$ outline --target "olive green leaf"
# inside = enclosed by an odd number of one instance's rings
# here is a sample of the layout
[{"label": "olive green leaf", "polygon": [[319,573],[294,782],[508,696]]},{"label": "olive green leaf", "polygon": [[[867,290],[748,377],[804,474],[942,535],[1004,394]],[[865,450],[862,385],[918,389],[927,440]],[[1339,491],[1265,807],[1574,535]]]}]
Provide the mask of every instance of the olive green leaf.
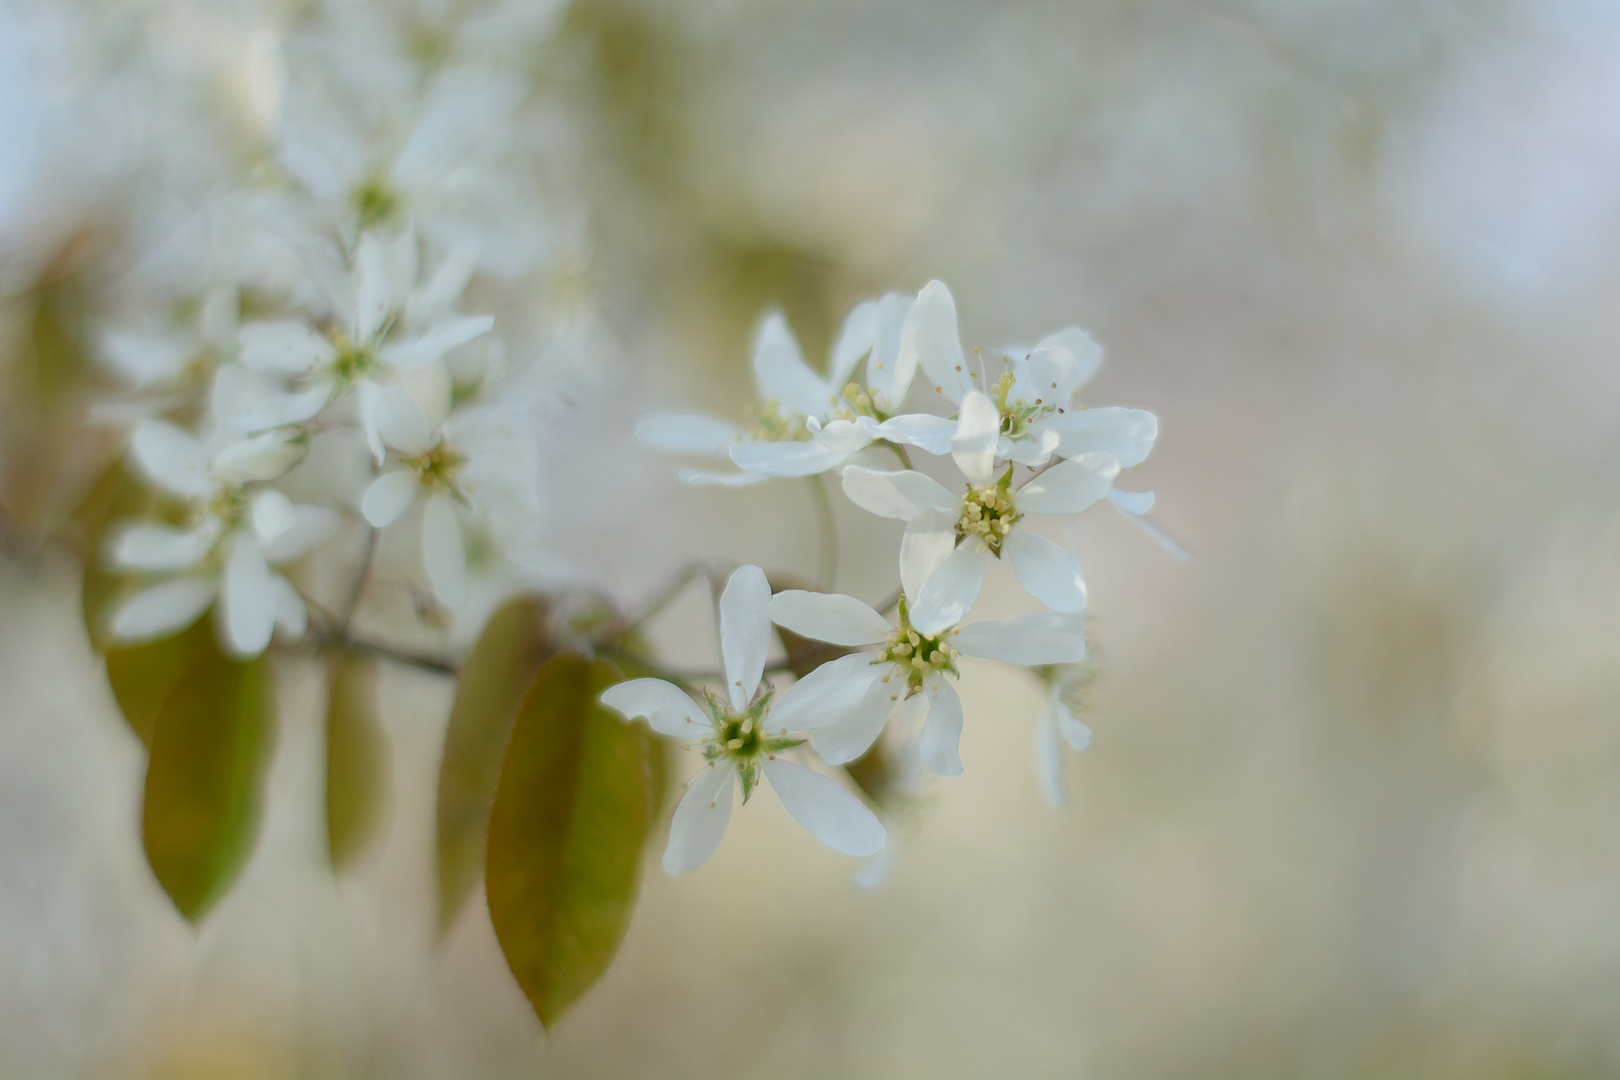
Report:
[{"label": "olive green leaf", "polygon": [[329,856],[334,870],[342,871],[350,866],[375,836],[385,818],[389,794],[389,749],[378,715],[376,685],[379,665],[375,657],[348,649],[336,649],[328,657],[328,700],[326,718],[326,814]]}]

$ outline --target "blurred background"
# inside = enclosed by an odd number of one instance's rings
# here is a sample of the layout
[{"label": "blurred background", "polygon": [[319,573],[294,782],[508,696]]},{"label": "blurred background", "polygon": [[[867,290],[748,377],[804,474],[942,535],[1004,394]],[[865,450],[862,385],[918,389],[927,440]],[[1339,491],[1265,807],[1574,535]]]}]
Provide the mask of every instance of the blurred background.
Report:
[{"label": "blurred background", "polygon": [[[1107,510],[1080,520],[1100,670],[1088,715],[1094,747],[1068,763],[1069,807],[1042,804],[1031,758],[1040,687],[1024,673],[984,663],[965,670],[964,776],[936,784],[900,822],[896,867],[874,894],[850,886],[854,862],[819,847],[770,798],[751,803],[710,865],[676,881],[650,868],[628,937],[610,974],[549,1036],[540,1033],[478,903],[434,946],[433,785],[452,688],[428,674],[390,669],[381,700],[393,754],[393,812],[381,844],[354,873],[334,881],[322,852],[318,680],[294,663],[281,668],[282,726],[261,841],[239,886],[197,931],[180,920],[140,856],[141,747],[120,721],[78,617],[76,557],[39,541],[105,460],[108,431],[60,425],[73,392],[16,376],[51,348],[70,356],[130,245],[165,220],[149,177],[206,184],[274,109],[276,40],[246,7],[0,0],[0,287],[5,298],[5,546],[0,599],[0,1075],[23,1077],[660,1077],[1577,1078],[1620,1074],[1620,304],[1620,7],[1591,0],[1099,0],[1002,4],[583,0],[560,12],[540,75],[573,133],[552,163],[590,196],[572,281],[595,297],[600,324],[548,427],[547,540],[560,557],[633,604],[687,558],[712,554],[810,574],[817,558],[811,503],[796,481],[740,490],[681,488],[672,461],[630,443],[632,417],[654,405],[736,414],[751,398],[747,335],[767,305],[783,307],[815,360],[854,300],[943,278],[956,294],[966,346],[1026,341],[1078,322],[1108,350],[1087,401],[1153,410],[1162,436],[1134,485],[1158,492],[1157,522],[1197,554],[1184,566]],[[840,590],[874,599],[892,588],[896,529],[840,504]],[[712,664],[709,613],[689,595],[654,634],[677,663]],[[137,122],[150,70],[196,124],[182,140]]]}]

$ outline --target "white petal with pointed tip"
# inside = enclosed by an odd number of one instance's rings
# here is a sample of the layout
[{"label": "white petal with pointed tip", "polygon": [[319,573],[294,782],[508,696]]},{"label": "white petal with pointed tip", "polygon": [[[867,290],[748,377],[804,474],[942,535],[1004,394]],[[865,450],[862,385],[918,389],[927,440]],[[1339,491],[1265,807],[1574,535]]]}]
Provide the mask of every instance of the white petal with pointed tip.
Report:
[{"label": "white petal with pointed tip", "polygon": [[137,593],[122,605],[111,620],[111,631],[118,640],[130,642],[164,636],[189,626],[213,602],[217,587],[212,581],[189,577],[164,582]]},{"label": "white petal with pointed tip", "polygon": [[902,352],[901,342],[905,324],[914,302],[913,297],[889,292],[878,301],[878,324],[871,354],[868,359],[867,374],[869,388],[881,398],[887,411],[896,412],[903,406],[917,370],[916,351]]},{"label": "white petal with pointed tip", "polygon": [[419,479],[413,470],[399,469],[382,474],[372,482],[361,499],[361,512],[373,527],[384,528],[391,524],[404,514],[415,501],[419,488]]},{"label": "white petal with pointed tip", "polygon": [[759,684],[771,639],[770,586],[763,571],[758,566],[744,565],[732,574],[720,599],[720,640],[728,691],[733,706],[740,712],[747,707]]},{"label": "white petal with pointed tip", "polygon": [[1118,463],[1108,455],[1088,453],[1059,463],[1029,481],[1014,494],[1014,501],[1019,511],[1032,513],[1062,515],[1079,513],[1105,497],[1119,471]]},{"label": "white petal with pointed tip", "polygon": [[180,530],[166,525],[148,524],[133,525],[120,532],[112,548],[113,561],[123,566],[148,570],[174,570],[193,565],[209,553],[218,535],[218,527],[211,523],[191,530]]},{"label": "white petal with pointed tip", "polygon": [[242,656],[256,656],[269,644],[275,625],[276,609],[276,592],[272,574],[259,546],[250,536],[242,535],[235,540],[226,568],[222,601],[228,641],[233,651]]},{"label": "white petal with pointed tip", "polygon": [[297,440],[295,432],[279,429],[228,444],[215,456],[211,472],[218,479],[233,483],[261,482],[277,479],[305,457],[307,445]]},{"label": "white petal with pointed tip", "polygon": [[816,441],[755,442],[743,441],[732,444],[729,448],[729,455],[734,464],[749,472],[776,477],[795,477],[813,475],[826,471],[841,462],[848,455]]},{"label": "white petal with pointed tip", "polygon": [[661,733],[688,740],[701,741],[711,730],[703,710],[681,689],[663,679],[641,678],[618,683],[603,692],[600,699],[603,704],[621,713],[628,719],[644,717],[652,728]]},{"label": "white petal with pointed tip", "polygon": [[699,867],[711,857],[723,838],[733,806],[737,774],[736,768],[728,763],[708,767],[691,780],[672,818],[668,844],[662,858],[662,865],[666,872],[674,876]]},{"label": "white petal with pointed tip", "polygon": [[1019,582],[1032,597],[1053,611],[1073,615],[1084,611],[1087,605],[1087,589],[1080,567],[1071,554],[1052,542],[1021,529],[1014,529],[1003,541],[1003,553],[1010,563]]},{"label": "white petal with pointed tip", "polygon": [[466,567],[464,543],[460,526],[450,498],[442,494],[434,494],[426,501],[422,521],[422,551],[424,566],[438,603],[448,608],[458,608],[464,599]]},{"label": "white petal with pointed tip", "polygon": [[977,621],[961,628],[950,640],[951,646],[965,655],[1023,666],[1074,663],[1084,659],[1086,650],[1083,620],[1051,612],[1026,612],[1003,618]]},{"label": "white petal with pointed tip", "polygon": [[648,413],[639,418],[635,426],[635,437],[644,444],[666,451],[722,457],[727,456],[730,445],[739,439],[741,430],[732,423],[702,414],[680,413]]},{"label": "white petal with pointed tip", "polygon": [[762,726],[768,733],[779,733],[812,730],[839,723],[859,706],[875,680],[885,673],[871,663],[877,654],[865,652],[841,657],[823,664],[789,687],[774,704]]},{"label": "white petal with pointed tip", "polygon": [[959,402],[970,386],[959,335],[954,300],[946,286],[935,279],[920,291],[905,320],[900,337],[899,362],[913,367],[920,366],[934,387],[950,401]]},{"label": "white petal with pointed tip", "polygon": [[994,476],[994,458],[1000,431],[1001,417],[996,405],[983,393],[975,390],[967,394],[961,402],[956,431],[950,442],[952,457],[965,476],[974,484],[981,486],[990,483]]},{"label": "white petal with pointed tip", "polygon": [[415,370],[438,361],[451,351],[489,332],[493,327],[494,319],[490,316],[462,316],[440,322],[418,337],[385,346],[379,353],[379,360],[387,366],[400,371]]},{"label": "white petal with pointed tip", "polygon": [[876,437],[903,444],[917,447],[932,455],[941,456],[950,452],[951,440],[957,429],[957,424],[947,418],[924,414],[907,414],[893,417],[879,425],[874,433]]},{"label": "white petal with pointed tip", "polygon": [[871,349],[878,330],[879,306],[876,302],[867,300],[857,304],[846,316],[831,355],[829,370],[829,383],[832,389],[840,390],[846,385],[855,366]]},{"label": "white petal with pointed tip", "polygon": [[914,470],[878,471],[852,465],[843,472],[842,485],[847,496],[858,506],[879,516],[908,521],[924,510],[935,509],[952,510],[958,508],[961,500],[932,478]]},{"label": "white petal with pointed tip", "polygon": [[1150,412],[1119,407],[1100,407],[1069,412],[1037,422],[1036,429],[1055,433],[1057,437],[1056,452],[1063,457],[1073,457],[1086,453],[1105,453],[1116,459],[1122,469],[1140,465],[1152,450],[1157,434],[1157,418]]},{"label": "white petal with pointed tip", "polygon": [[753,366],[757,391],[762,402],[775,403],[783,413],[827,417],[836,405],[837,393],[808,367],[797,342],[783,317],[774,311],[763,322],[756,336]]},{"label": "white petal with pointed tip", "polygon": [[886,619],[864,601],[846,595],[818,593],[801,590],[785,590],[774,595],[770,602],[770,614],[772,621],[799,635],[838,645],[853,646],[882,642],[893,628]]},{"label": "white petal with pointed tip", "polygon": [[941,777],[959,775],[963,770],[959,750],[959,743],[964,721],[964,715],[960,699],[954,687],[941,676],[935,676],[926,681],[924,692],[927,696],[929,705],[927,718],[918,743],[918,749],[927,768],[935,775]]},{"label": "white petal with pointed tip", "polygon": [[976,602],[982,587],[988,552],[971,537],[956,548],[941,566],[928,578],[911,609],[910,622],[920,633],[932,635],[960,623]]},{"label": "white petal with pointed tip", "polygon": [[841,853],[858,856],[872,855],[882,848],[885,838],[885,830],[874,814],[854,795],[830,778],[799,765],[779,758],[765,761],[763,767],[766,778],[788,811],[796,821],[825,845]]},{"label": "white petal with pointed tip", "polygon": [[906,687],[903,673],[891,663],[874,666],[858,699],[834,722],[818,728],[812,736],[812,744],[817,753],[829,764],[837,765],[852,761],[864,754],[877,739],[890,715],[896,707]]},{"label": "white petal with pointed tip", "polygon": [[129,447],[137,462],[152,481],[173,492],[195,498],[207,497],[213,493],[215,485],[210,473],[210,461],[202,443],[189,433],[164,421],[144,420],[136,427]]},{"label": "white petal with pointed tip", "polygon": [[240,336],[241,345],[240,362],[250,368],[295,373],[308,372],[334,359],[337,352],[332,343],[301,321],[278,321],[251,323],[242,328]]}]

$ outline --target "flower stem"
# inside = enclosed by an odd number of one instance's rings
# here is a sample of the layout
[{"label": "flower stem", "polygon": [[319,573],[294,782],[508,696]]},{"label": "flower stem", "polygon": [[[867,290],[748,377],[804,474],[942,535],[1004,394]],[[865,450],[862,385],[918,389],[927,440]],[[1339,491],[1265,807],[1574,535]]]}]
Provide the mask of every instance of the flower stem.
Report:
[{"label": "flower stem", "polygon": [[340,639],[349,648],[398,664],[458,679],[461,666],[445,658],[400,649],[364,640],[343,634]]},{"label": "flower stem", "polygon": [[817,580],[817,591],[830,592],[833,588],[836,575],[838,556],[838,542],[832,506],[822,474],[808,476],[820,535]]},{"label": "flower stem", "polygon": [[884,440],[884,445],[888,447],[897,457],[905,469],[910,470],[914,468],[908,453],[904,447],[896,443]]},{"label": "flower stem", "polygon": [[688,584],[700,576],[707,578],[712,588],[716,588],[717,572],[710,562],[699,560],[687,564],[680,568],[665,586],[657,592],[651,600],[641,608],[625,627],[626,632],[637,630],[668,606]]}]

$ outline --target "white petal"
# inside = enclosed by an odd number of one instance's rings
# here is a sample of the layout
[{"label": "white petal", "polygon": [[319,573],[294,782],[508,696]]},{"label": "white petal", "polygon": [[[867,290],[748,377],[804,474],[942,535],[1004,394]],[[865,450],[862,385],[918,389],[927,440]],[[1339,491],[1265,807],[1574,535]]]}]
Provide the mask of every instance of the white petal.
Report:
[{"label": "white petal", "polygon": [[406,309],[407,320],[412,325],[420,325],[444,314],[462,294],[476,269],[476,261],[466,249],[451,251],[436,268],[426,285],[409,298]]},{"label": "white petal", "polygon": [[838,658],[821,665],[793,684],[774,704],[763,725],[764,730],[773,734],[811,730],[838,723],[859,706],[875,680],[880,680],[885,665],[873,665],[876,653],[862,652]]},{"label": "white petal", "polygon": [[802,636],[838,645],[855,646],[882,642],[893,628],[886,619],[868,604],[847,595],[818,593],[801,590],[784,590],[771,597],[769,608],[772,621]]},{"label": "white petal", "polygon": [[897,411],[903,404],[917,369],[916,350],[902,352],[901,343],[905,324],[914,302],[912,297],[891,293],[882,297],[878,303],[878,323],[871,354],[867,364],[867,378],[869,387],[889,412]]},{"label": "white petal", "polygon": [[378,433],[384,443],[407,454],[415,455],[424,453],[433,446],[433,434],[423,410],[416,400],[403,386],[392,386],[381,389],[375,398],[374,415]]},{"label": "white petal", "polygon": [[382,386],[370,379],[361,379],[356,386],[358,409],[362,429],[368,446],[376,463],[381,466],[386,457],[386,449],[382,440],[378,416],[378,412],[383,392]]},{"label": "white petal", "polygon": [[1015,492],[1014,501],[1019,511],[1044,514],[1077,514],[1105,497],[1119,469],[1118,463],[1108,455],[1088,453],[1059,463],[1029,481]]},{"label": "white petal", "polygon": [[1103,348],[1086,332],[1077,327],[1070,327],[1043,338],[1035,348],[1060,347],[1065,349],[1074,357],[1075,365],[1069,375],[1071,382],[1058,388],[1060,394],[1066,389],[1070,394],[1090,380],[1100,366],[1103,359]]},{"label": "white petal", "polygon": [[915,603],[928,579],[951,555],[956,548],[956,513],[948,510],[925,510],[908,523],[901,542],[899,561],[902,588],[909,601]]},{"label": "white petal", "polygon": [[680,481],[691,486],[716,486],[737,487],[750,486],[768,481],[772,478],[762,473],[740,472],[723,474],[685,468],[677,471],[677,476]]},{"label": "white petal", "polygon": [[406,512],[414,502],[419,488],[419,480],[414,470],[400,469],[383,474],[375,479],[367,489],[361,501],[361,512],[373,527],[382,528],[391,524]]},{"label": "white petal", "polygon": [[896,707],[906,687],[903,673],[893,664],[877,665],[874,676],[869,679],[861,696],[834,721],[817,729],[812,736],[812,744],[817,753],[830,764],[836,765],[855,760],[868,750],[882,731],[885,723]]},{"label": "white petal", "polygon": [[742,435],[737,426],[726,421],[700,414],[680,413],[648,413],[639,418],[634,431],[635,437],[643,443],[661,450],[721,457],[726,456],[730,445]]},{"label": "white petal", "polygon": [[201,527],[183,531],[166,525],[138,524],[126,528],[119,533],[112,549],[113,560],[120,565],[144,570],[173,570],[191,566],[209,553],[218,535],[218,528],[211,522]]},{"label": "white petal", "polygon": [[959,402],[971,387],[959,337],[954,299],[944,284],[936,280],[931,282],[920,291],[906,318],[901,332],[899,363],[913,367],[920,365],[936,391],[952,402]]},{"label": "white petal", "polygon": [[875,432],[876,436],[889,441],[917,447],[932,455],[941,456],[950,452],[952,438],[957,430],[957,424],[947,418],[926,414],[906,414],[893,417],[879,425]]},{"label": "white petal", "polygon": [[990,554],[971,538],[956,547],[950,556],[927,580],[911,610],[910,617],[912,624],[920,633],[932,635],[956,625],[966,616],[976,601],[982,587],[986,561]]},{"label": "white petal", "polygon": [[1038,783],[1044,800],[1053,808],[1062,808],[1067,803],[1062,781],[1062,758],[1054,711],[1054,699],[1050,698],[1044,703],[1037,720],[1034,754],[1035,767]]},{"label": "white petal", "polygon": [[232,548],[225,575],[223,605],[228,640],[233,650],[242,656],[256,656],[269,644],[274,629],[276,613],[276,590],[271,572],[259,546],[250,536],[238,536]]},{"label": "white petal", "polygon": [[189,577],[164,582],[137,593],[121,606],[110,623],[113,636],[123,641],[139,641],[167,635],[190,625],[213,602],[217,587],[210,581]]},{"label": "white petal", "polygon": [[1004,618],[977,621],[961,628],[950,640],[951,646],[965,655],[1023,666],[1031,666],[1080,662],[1086,655],[1084,620],[1051,612],[1023,612]]},{"label": "white petal", "polygon": [[1053,431],[1030,431],[1015,441],[1003,436],[999,439],[996,452],[997,456],[1031,468],[1037,468],[1046,464],[1054,454],[1059,441],[1058,435]]},{"label": "white petal", "polygon": [[1087,605],[1087,588],[1079,565],[1071,554],[1052,542],[1021,529],[1014,529],[1003,541],[1003,551],[1020,583],[1031,596],[1053,611],[1074,615],[1084,611]]},{"label": "white petal", "polygon": [[299,438],[296,431],[283,429],[268,432],[228,444],[215,456],[211,471],[216,478],[235,484],[272,480],[281,476],[303,459],[307,451],[307,444]]},{"label": "white petal", "polygon": [[251,323],[241,329],[239,362],[250,368],[267,369],[291,373],[306,373],[335,359],[336,351],[331,342],[302,321],[286,320],[280,321]]},{"label": "white petal", "polygon": [[357,343],[368,343],[374,338],[392,309],[392,289],[386,256],[380,243],[374,235],[368,233],[361,237],[358,249],[356,270],[357,278],[355,319],[352,332]]},{"label": "white petal", "polygon": [[961,403],[956,431],[951,440],[951,454],[958,467],[971,482],[980,486],[990,483],[994,476],[994,458],[1000,431],[1000,414],[995,404],[982,392],[972,391],[965,396]]},{"label": "white petal", "polygon": [[1073,751],[1080,752],[1086,751],[1091,745],[1093,734],[1090,728],[1076,717],[1063,702],[1061,696],[1054,687],[1051,699],[1057,731]]},{"label": "white petal", "polygon": [[641,678],[618,683],[604,691],[600,699],[603,704],[623,714],[626,719],[645,718],[653,729],[664,734],[693,741],[700,741],[710,732],[710,724],[703,709],[688,695],[674,684],[656,678]]},{"label": "white petal", "polygon": [[958,775],[963,771],[959,751],[959,745],[964,719],[961,701],[954,687],[942,677],[936,676],[924,683],[929,705],[928,716],[918,744],[919,751],[929,771],[940,777]]},{"label": "white petal", "polygon": [[840,463],[848,455],[815,441],[763,442],[742,441],[729,446],[729,455],[734,464],[749,472],[776,477],[795,477],[813,475],[824,472]]},{"label": "white petal", "polygon": [[211,395],[211,407],[223,427],[246,434],[282,426],[302,423],[319,413],[331,395],[333,385],[323,380],[295,393],[286,393],[269,378],[250,371],[240,365],[228,364],[217,369]]},{"label": "white petal", "polygon": [[294,506],[294,517],[290,527],[264,546],[265,558],[272,563],[281,563],[300,557],[336,534],[340,521],[338,512],[326,507],[301,504]]},{"label": "white petal", "polygon": [[137,386],[176,377],[185,367],[192,353],[189,345],[171,336],[134,329],[108,328],[101,331],[98,351],[101,358]]},{"label": "white petal", "polygon": [[486,408],[479,408],[460,412],[446,420],[441,426],[441,433],[449,444],[464,455],[477,456],[500,453],[503,458],[507,456],[504,452],[522,439],[515,418],[501,410]]},{"label": "white petal", "polygon": [[856,887],[869,892],[874,891],[881,887],[891,872],[895,861],[893,846],[886,845],[872,856],[868,857],[851,877],[851,881]]},{"label": "white petal", "polygon": [[135,428],[130,448],[137,462],[152,481],[173,492],[196,498],[210,496],[214,490],[214,482],[210,475],[208,456],[201,442],[190,434],[164,421],[144,420]]},{"label": "white petal", "polygon": [[1156,417],[1147,411],[1117,407],[1105,407],[1070,411],[1038,422],[1035,426],[1037,430],[1054,432],[1058,437],[1056,451],[1059,456],[1070,458],[1089,453],[1104,453],[1114,458],[1122,468],[1134,467],[1144,461],[1155,444],[1158,427]]},{"label": "white petal", "polygon": [[720,639],[728,690],[733,706],[740,711],[747,707],[759,684],[771,639],[770,586],[764,573],[758,566],[744,565],[732,574],[720,599]]},{"label": "white petal", "polygon": [[863,301],[855,306],[846,316],[831,355],[829,371],[829,382],[832,389],[840,390],[846,385],[855,366],[861,357],[871,351],[878,327],[878,304],[873,301]]},{"label": "white petal", "polygon": [[808,367],[797,342],[782,315],[773,312],[765,319],[756,335],[753,368],[759,398],[766,403],[775,403],[785,414],[828,416],[837,404],[837,393]]},{"label": "white petal", "polygon": [[442,358],[452,350],[489,332],[493,327],[493,316],[463,316],[446,320],[435,325],[423,334],[414,338],[385,346],[379,353],[379,361],[396,370],[411,370],[423,367]]},{"label": "white petal", "polygon": [[908,521],[926,509],[954,510],[959,507],[961,500],[932,478],[913,470],[879,471],[853,465],[843,472],[842,485],[847,497],[858,506],[879,516]]},{"label": "white petal", "polygon": [[438,602],[446,608],[458,608],[464,599],[466,567],[464,543],[459,522],[449,496],[436,494],[429,498],[424,508],[422,524],[422,551],[425,569]]},{"label": "white petal", "polygon": [[859,416],[853,420],[835,419],[823,425],[817,417],[808,418],[807,427],[816,442],[841,456],[856,453],[871,443],[877,436],[876,432],[879,425],[871,417]]},{"label": "white petal", "polygon": [[1142,515],[1150,511],[1155,503],[1155,497],[1153,491],[1135,492],[1128,492],[1117,489],[1111,489],[1108,498],[1128,514]]},{"label": "white petal", "polygon": [[261,545],[268,545],[295,526],[297,515],[293,503],[283,492],[273,489],[266,489],[254,496],[251,506],[251,518],[255,533]]},{"label": "white petal", "polygon": [[303,599],[287,579],[278,574],[273,574],[271,578],[274,600],[275,624],[283,633],[295,639],[303,636],[307,630],[308,624],[307,610]]},{"label": "white petal", "polygon": [[1017,380],[1010,392],[1011,400],[1027,406],[1066,406],[1078,384],[1074,376],[1077,369],[1076,357],[1067,349],[1059,345],[1049,345],[1036,348],[1015,365]]},{"label": "white petal", "polygon": [[779,758],[766,760],[763,766],[766,778],[790,814],[809,832],[828,847],[845,854],[863,856],[875,854],[884,845],[885,831],[881,823],[860,799],[830,778]]},{"label": "white petal", "polygon": [[[1170,536],[1155,524],[1126,508],[1119,500],[1111,498],[1111,502],[1125,519],[1158,543],[1174,558],[1185,563],[1193,557],[1193,553]],[[1133,495],[1138,493],[1122,493],[1128,495]],[[1111,491],[1110,496],[1117,493]]]},{"label": "white petal", "polygon": [[737,772],[731,764],[711,765],[692,779],[672,818],[668,844],[662,859],[663,869],[673,876],[697,868],[711,857],[723,838],[733,806]]}]

